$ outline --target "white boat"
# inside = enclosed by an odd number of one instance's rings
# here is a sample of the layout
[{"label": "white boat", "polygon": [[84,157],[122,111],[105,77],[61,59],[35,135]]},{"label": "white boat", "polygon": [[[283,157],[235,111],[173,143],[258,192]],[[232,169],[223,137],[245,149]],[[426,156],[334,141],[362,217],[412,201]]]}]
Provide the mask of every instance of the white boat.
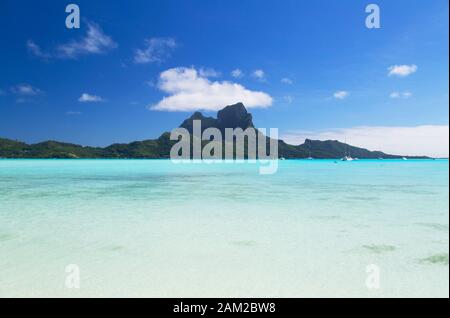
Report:
[{"label": "white boat", "polygon": [[405,157],[403,157],[402,160],[409,160]]},{"label": "white boat", "polygon": [[340,160],[343,161],[351,161],[355,160],[355,159],[351,157],[349,153],[347,141],[345,139],[345,148],[346,146],[345,152],[345,156]]}]

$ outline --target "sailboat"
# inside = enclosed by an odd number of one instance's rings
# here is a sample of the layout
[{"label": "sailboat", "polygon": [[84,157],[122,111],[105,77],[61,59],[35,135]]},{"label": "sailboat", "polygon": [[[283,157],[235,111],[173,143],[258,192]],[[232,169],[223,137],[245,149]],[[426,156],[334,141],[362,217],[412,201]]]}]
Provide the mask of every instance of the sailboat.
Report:
[{"label": "sailboat", "polygon": [[353,161],[354,159],[350,156],[345,156],[340,160],[343,161]]},{"label": "sailboat", "polygon": [[311,160],[313,160],[313,157],[311,155],[311,151],[309,151],[309,157],[306,159]]},{"label": "sailboat", "polygon": [[345,155],[341,160],[342,161],[353,161],[354,159],[349,155],[348,146],[347,142],[345,141],[346,148]]}]

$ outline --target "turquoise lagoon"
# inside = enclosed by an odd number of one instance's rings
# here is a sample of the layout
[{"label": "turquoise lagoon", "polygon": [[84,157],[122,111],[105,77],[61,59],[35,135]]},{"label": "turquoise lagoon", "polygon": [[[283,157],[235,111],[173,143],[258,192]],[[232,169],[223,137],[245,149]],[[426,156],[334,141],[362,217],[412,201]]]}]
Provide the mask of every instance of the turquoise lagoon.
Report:
[{"label": "turquoise lagoon", "polygon": [[[175,164],[168,160],[7,160],[0,160],[0,297],[320,297],[449,297],[449,164],[447,160],[363,160],[348,162],[329,160],[291,160],[279,161],[278,173],[271,175],[260,175],[256,164]],[[67,264],[76,264],[80,270],[80,289],[72,289],[65,286]],[[366,281],[369,275],[366,271],[371,263],[379,270],[379,288],[368,288]]]}]

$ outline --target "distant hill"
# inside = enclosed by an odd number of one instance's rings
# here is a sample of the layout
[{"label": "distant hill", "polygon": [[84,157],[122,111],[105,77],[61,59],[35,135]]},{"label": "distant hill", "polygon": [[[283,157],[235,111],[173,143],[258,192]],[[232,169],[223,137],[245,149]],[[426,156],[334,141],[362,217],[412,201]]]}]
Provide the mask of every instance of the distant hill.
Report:
[{"label": "distant hill", "polygon": [[200,112],[196,112],[189,118],[184,121],[180,126],[181,127],[187,129],[191,134],[192,132],[193,120],[201,120],[202,131],[208,128],[213,127],[220,129],[223,135],[225,132],[225,128],[240,128],[245,129],[250,127],[254,128],[255,127],[252,120],[252,115],[248,113],[245,107],[241,102],[236,104],[227,106],[221,110],[217,114],[217,119],[212,117],[207,117],[203,116]]},{"label": "distant hill", "polygon": [[[147,158],[151,159],[164,158],[169,158],[171,148],[177,141],[170,141],[170,133],[165,132],[158,139],[154,139],[121,144],[113,144],[107,147],[86,147],[74,144],[55,141],[49,141],[33,144],[27,144],[23,142],[8,139],[0,138],[0,158]],[[359,159],[394,158],[403,158],[399,155],[392,155],[377,151],[373,151],[348,145],[335,140],[320,141],[307,139],[302,145],[290,145],[281,140],[278,141],[279,158],[296,159],[311,157],[321,159],[341,158],[348,154]],[[202,130],[211,127],[219,128],[224,134],[225,128],[243,128],[254,127],[251,115],[241,102],[234,105],[227,106],[218,112],[217,118],[203,116],[200,112],[196,112],[179,126],[185,128],[192,134],[193,120],[201,120]],[[408,157],[412,158],[428,158],[426,157]]]}]

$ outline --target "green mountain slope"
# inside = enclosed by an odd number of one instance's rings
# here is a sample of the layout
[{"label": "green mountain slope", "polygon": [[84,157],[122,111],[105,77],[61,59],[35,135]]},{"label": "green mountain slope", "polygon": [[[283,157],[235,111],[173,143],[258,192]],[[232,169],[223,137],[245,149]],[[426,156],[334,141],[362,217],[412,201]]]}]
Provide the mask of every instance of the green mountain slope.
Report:
[{"label": "green mountain slope", "polygon": [[[170,141],[170,133],[166,132],[157,139],[131,142],[122,144],[113,144],[105,148],[97,147],[86,147],[74,144],[55,141],[49,141],[33,144],[27,144],[23,142],[8,139],[0,138],[0,158],[146,158],[153,159],[170,157],[170,149],[177,141]],[[352,146],[334,140],[320,141],[307,139],[302,145],[290,145],[281,140],[278,141],[278,150],[279,156],[289,159],[314,157],[312,158],[341,158],[347,155],[357,158],[364,159],[387,158],[402,158],[398,155],[391,155],[378,151],[370,151],[366,149]],[[226,128],[243,128],[254,127],[251,114],[247,111],[242,103],[228,106],[219,111],[217,118],[203,116],[200,112],[196,112],[179,126],[186,129],[192,134],[193,120],[201,120],[202,130],[211,127],[217,128],[224,132]],[[203,140],[203,144],[209,143]]]}]

